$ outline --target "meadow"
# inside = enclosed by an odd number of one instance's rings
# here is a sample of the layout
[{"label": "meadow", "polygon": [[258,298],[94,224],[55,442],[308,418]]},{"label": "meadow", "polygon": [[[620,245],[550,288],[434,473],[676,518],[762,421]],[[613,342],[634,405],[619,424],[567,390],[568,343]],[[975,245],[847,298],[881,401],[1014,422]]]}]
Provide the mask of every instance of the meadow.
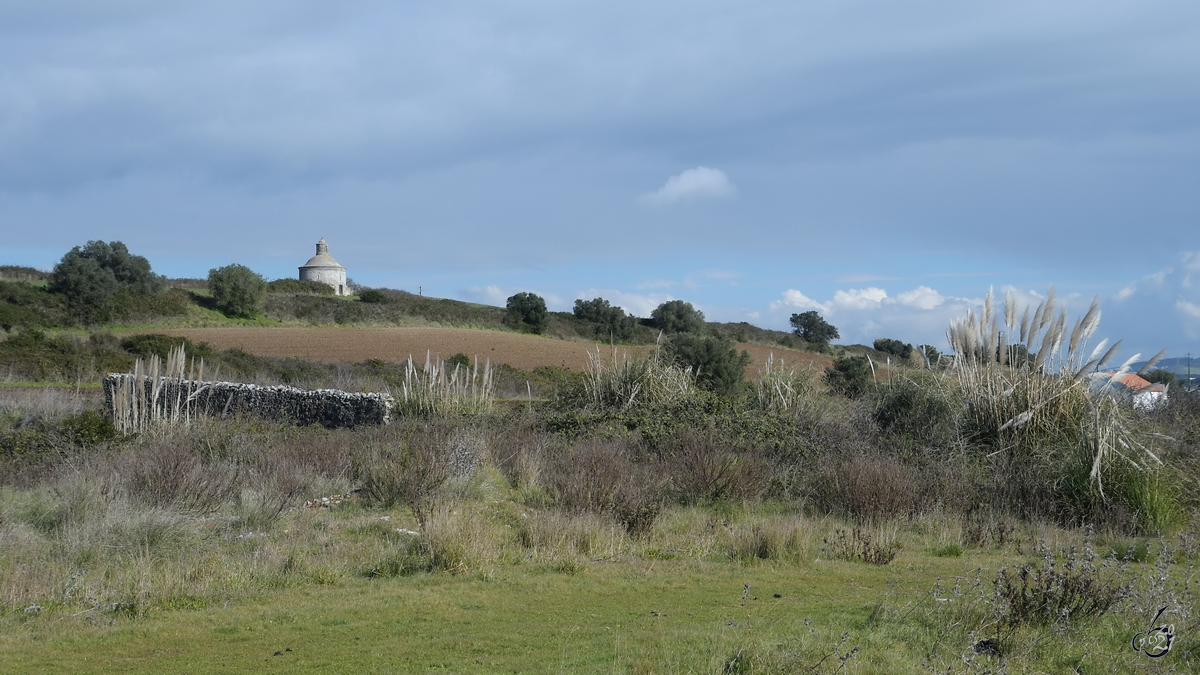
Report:
[{"label": "meadow", "polygon": [[[1088,317],[1067,331],[1065,318],[1040,309],[1034,318],[971,316],[952,327],[956,357],[943,363],[870,365],[861,389],[848,388],[805,353],[771,347],[735,393],[718,397],[655,348],[617,349],[592,345],[580,366],[497,367],[472,394],[445,383],[455,363],[405,363],[400,353],[254,353],[303,340],[285,328],[250,332],[264,346],[211,344],[208,335],[19,334],[6,343],[10,386],[0,386],[0,655],[4,672],[348,672],[1110,672],[1196,671],[1200,665],[1196,586],[1200,547],[1197,490],[1200,401],[1181,392],[1162,408],[1146,412],[1085,384],[1105,350],[1087,347]],[[392,392],[401,414],[389,425],[327,430],[247,417],[164,421],[124,435],[103,409],[95,376],[182,345],[232,380]],[[1174,626],[1172,649],[1156,659],[1130,642],[1158,625]],[[356,343],[354,329],[310,332],[317,345]],[[997,341],[1000,327],[1037,351],[1026,359]],[[414,382],[436,395],[406,403],[401,393]]]}]

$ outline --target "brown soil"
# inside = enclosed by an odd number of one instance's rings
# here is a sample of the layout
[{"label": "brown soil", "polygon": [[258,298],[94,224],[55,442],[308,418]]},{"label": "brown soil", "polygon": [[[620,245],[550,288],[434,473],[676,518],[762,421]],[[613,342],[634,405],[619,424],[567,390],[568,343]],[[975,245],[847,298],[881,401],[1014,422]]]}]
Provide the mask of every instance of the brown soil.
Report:
[{"label": "brown soil", "polygon": [[[327,362],[348,362],[376,359],[396,362],[411,357],[423,362],[427,351],[436,357],[447,358],[458,353],[527,370],[540,366],[557,366],[574,370],[583,370],[588,362],[587,350],[595,349],[598,345],[567,341],[531,335],[486,330],[418,327],[414,328],[231,328],[177,329],[153,331],[210,343],[218,349],[237,348],[260,356],[298,357]],[[748,375],[753,377],[772,352],[790,367],[813,368],[819,373],[832,362],[828,356],[740,342],[737,349],[745,349],[754,360]],[[617,347],[635,353],[649,353],[651,346]],[[599,344],[603,354],[607,355],[609,347]]]}]

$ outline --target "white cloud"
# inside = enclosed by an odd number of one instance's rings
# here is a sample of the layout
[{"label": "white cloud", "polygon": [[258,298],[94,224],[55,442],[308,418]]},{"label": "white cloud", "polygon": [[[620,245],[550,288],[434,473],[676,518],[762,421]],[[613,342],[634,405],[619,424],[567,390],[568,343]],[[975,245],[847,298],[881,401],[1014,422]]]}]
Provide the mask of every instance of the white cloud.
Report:
[{"label": "white cloud", "polygon": [[1176,309],[1186,315],[1196,319],[1200,319],[1200,305],[1181,298],[1176,301]]},{"label": "white cloud", "polygon": [[835,293],[832,303],[831,311],[838,309],[863,310],[878,308],[883,303],[889,299],[885,290],[875,287],[871,287],[863,289],[851,289],[847,291],[839,290]]},{"label": "white cloud", "polygon": [[643,195],[640,199],[642,202],[657,205],[666,205],[678,202],[705,199],[736,197],[737,189],[722,170],[699,166],[671,177],[657,191]]},{"label": "white cloud", "polygon": [[545,293],[526,288],[508,287],[502,287],[492,284],[484,286],[471,286],[461,289],[460,296],[470,301],[482,304],[504,307],[508,298],[517,293],[524,292],[533,293],[543,298],[551,311],[562,311],[570,308],[562,296],[551,293]]},{"label": "white cloud", "polygon": [[931,310],[937,308],[946,301],[946,297],[942,295],[937,291],[926,286],[919,286],[918,288],[900,293],[896,296],[896,301],[902,305],[925,310]]},{"label": "white cloud", "polygon": [[884,288],[872,287],[835,290],[831,299],[822,303],[794,289],[785,290],[780,300],[770,303],[770,308],[781,321],[781,314],[799,309],[816,309],[840,329],[843,344],[857,343],[870,344],[875,338],[886,337],[900,339],[917,344],[927,343],[942,346],[945,330],[950,321],[961,316],[970,308],[979,306],[982,300],[944,295],[929,286],[920,286],[891,296]]},{"label": "white cloud", "polygon": [[793,289],[789,289],[784,291],[782,300],[775,301],[770,304],[771,310],[776,310],[785,307],[810,310],[813,309],[827,311],[827,306],[804,295],[801,291]]}]

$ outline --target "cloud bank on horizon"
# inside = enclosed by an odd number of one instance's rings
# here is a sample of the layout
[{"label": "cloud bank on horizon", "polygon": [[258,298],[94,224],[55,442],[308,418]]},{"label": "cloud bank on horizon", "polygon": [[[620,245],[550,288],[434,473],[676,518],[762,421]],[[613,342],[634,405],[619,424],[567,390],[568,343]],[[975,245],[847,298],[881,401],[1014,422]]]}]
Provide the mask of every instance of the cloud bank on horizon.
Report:
[{"label": "cloud bank on horizon", "polygon": [[998,6],[853,0],[827,6],[774,0],[760,3],[678,2],[398,4],[373,1],[98,3],[51,0],[0,5],[0,224],[5,264],[51,265],[69,248],[91,239],[122,240],[168,275],[201,276],[211,267],[240,261],[271,277],[292,276],[322,235],[356,281],[490,302],[521,289],[542,292],[557,310],[594,293],[641,315],[664,299],[689,299],[713,318],[786,329],[789,314],[807,308],[829,313],[848,342],[886,337],[941,344],[946,322],[992,288],[1012,287],[1031,297],[1053,283],[1070,304],[1102,296],[1106,331],[1143,351],[1200,351],[1200,302],[1197,180],[1200,158],[1200,5],[1179,0],[1041,3],[1025,0]]}]

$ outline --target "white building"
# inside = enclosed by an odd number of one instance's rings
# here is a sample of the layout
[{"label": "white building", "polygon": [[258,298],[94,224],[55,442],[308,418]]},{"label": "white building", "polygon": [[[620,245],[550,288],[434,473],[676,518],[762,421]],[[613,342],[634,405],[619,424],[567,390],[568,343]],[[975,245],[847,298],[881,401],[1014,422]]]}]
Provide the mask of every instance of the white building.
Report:
[{"label": "white building", "polygon": [[322,238],[316,245],[316,255],[309,259],[307,263],[299,268],[299,279],[317,281],[330,285],[334,290],[336,295],[350,295],[346,279],[346,268],[341,265],[329,255],[327,242]]}]

